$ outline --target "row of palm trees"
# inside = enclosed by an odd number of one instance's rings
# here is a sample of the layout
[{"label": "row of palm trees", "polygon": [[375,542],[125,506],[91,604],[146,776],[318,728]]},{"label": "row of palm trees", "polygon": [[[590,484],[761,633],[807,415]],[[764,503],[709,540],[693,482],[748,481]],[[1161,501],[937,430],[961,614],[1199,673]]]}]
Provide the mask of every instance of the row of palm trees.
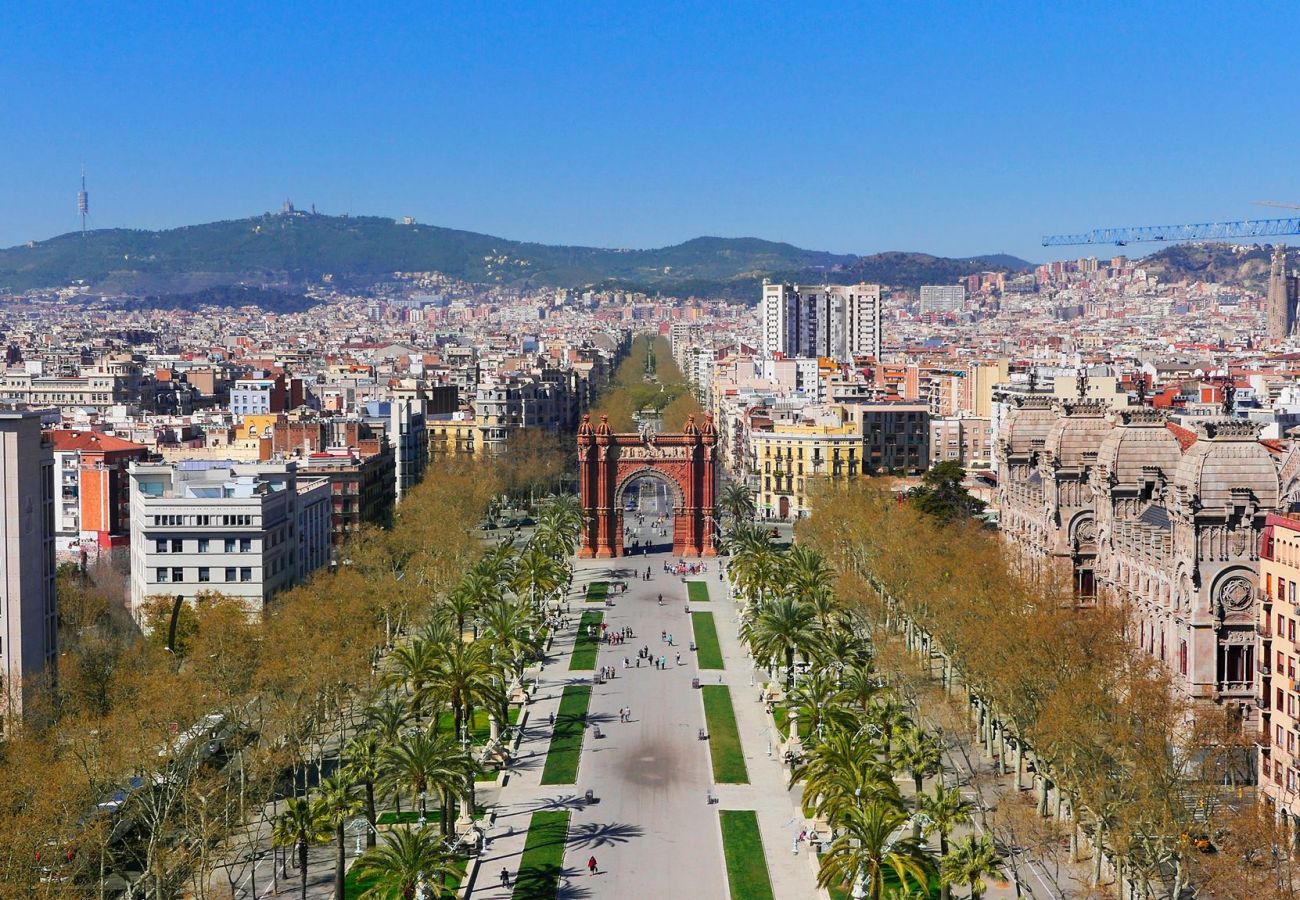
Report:
[{"label": "row of palm trees", "polygon": [[[360,899],[414,898],[418,884],[451,877],[457,846],[451,825],[458,809],[463,822],[475,817],[475,780],[481,769],[473,750],[482,742],[482,720],[487,719],[487,743],[500,751],[508,721],[510,693],[519,688],[525,667],[544,653],[546,609],[563,598],[572,582],[571,559],[578,542],[583,517],[576,497],[560,495],[543,501],[532,536],[519,548],[509,538],[482,555],[445,596],[430,598],[415,617],[419,624],[386,655],[375,695],[364,699],[352,735],[339,754],[337,768],[313,790],[288,799],[272,830],[272,843],[297,854],[302,898],[306,899],[308,847],[335,842],[335,897],[345,900],[346,827],[360,818],[367,824],[366,851],[353,865],[357,876],[368,885]],[[399,822],[405,803],[409,816],[418,807],[418,823],[395,826],[377,841],[380,808],[392,807]],[[437,797],[437,828],[429,825],[428,797]]]},{"label": "row of palm trees", "polygon": [[[916,722],[912,708],[874,669],[872,648],[856,615],[838,603],[833,588],[835,573],[820,553],[799,543],[784,552],[774,547],[763,532],[739,519],[729,532],[729,574],[742,606],[741,634],[756,659],[782,669],[787,701],[796,714],[789,727],[797,730],[804,752],[792,759],[791,786],[801,784],[804,815],[827,822],[833,836],[820,859],[819,886],[851,886],[853,897],[928,897],[936,879],[946,900],[953,885],[969,885],[972,898],[986,890],[985,878],[1002,872],[998,851],[986,834],[970,834],[951,840],[954,830],[971,822],[971,804],[938,776],[927,793],[924,779],[942,775],[942,742]],[[895,781],[901,776],[912,779],[913,795],[906,799]],[[937,848],[926,842],[937,836]]]}]

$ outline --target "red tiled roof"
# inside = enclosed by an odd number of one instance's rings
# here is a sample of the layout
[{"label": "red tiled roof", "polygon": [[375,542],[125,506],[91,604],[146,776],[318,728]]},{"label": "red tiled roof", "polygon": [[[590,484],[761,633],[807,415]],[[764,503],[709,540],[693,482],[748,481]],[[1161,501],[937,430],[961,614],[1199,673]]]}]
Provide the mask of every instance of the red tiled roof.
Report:
[{"label": "red tiled roof", "polygon": [[1182,426],[1169,421],[1166,425],[1167,429],[1178,439],[1181,451],[1186,452],[1198,439],[1196,433]]},{"label": "red tiled roof", "polygon": [[147,450],[147,447],[107,434],[91,431],[55,429],[49,432],[52,438],[55,451],[118,451]]}]

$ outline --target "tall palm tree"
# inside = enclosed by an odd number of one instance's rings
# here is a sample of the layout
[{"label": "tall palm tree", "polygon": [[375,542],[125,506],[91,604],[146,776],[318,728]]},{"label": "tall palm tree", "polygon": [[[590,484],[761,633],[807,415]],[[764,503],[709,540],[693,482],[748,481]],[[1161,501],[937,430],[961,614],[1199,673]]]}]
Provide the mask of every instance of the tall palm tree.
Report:
[{"label": "tall palm tree", "polygon": [[806,603],[811,603],[815,593],[825,593],[834,574],[833,571],[819,552],[804,544],[797,544],[782,556],[783,568],[782,574],[788,594]]},{"label": "tall palm tree", "polygon": [[482,607],[498,600],[503,596],[503,582],[497,580],[491,568],[481,570],[477,568],[465,574],[450,592],[442,606],[442,612],[454,622],[457,637],[464,636],[466,623],[474,617]]},{"label": "tall palm tree", "polygon": [[987,833],[978,836],[971,834],[954,840],[951,850],[941,860],[942,881],[946,884],[970,884],[972,900],[978,900],[986,889],[985,876],[1002,875],[999,853]]},{"label": "tall palm tree", "polygon": [[791,772],[791,785],[799,781],[804,781],[802,796],[805,815],[823,815],[833,823],[839,822],[850,810],[860,807],[863,796],[890,803],[901,809],[903,801],[893,780],[892,771],[880,759],[871,744],[848,732],[834,731],[823,740],[815,744]]},{"label": "tall palm tree", "polygon": [[480,706],[487,706],[500,716],[505,710],[505,693],[497,678],[497,670],[492,662],[488,643],[481,641],[465,642],[457,641],[447,648],[439,662],[433,683],[436,689],[452,706],[455,739],[468,739],[472,731],[474,710]]},{"label": "tall palm tree", "polygon": [[411,699],[411,713],[418,718],[423,714],[423,706],[427,696],[427,691],[437,667],[438,647],[430,641],[417,637],[409,642],[395,648],[388,657],[384,679],[387,685],[404,687]]},{"label": "tall palm tree", "polygon": [[549,552],[541,542],[530,541],[518,558],[511,587],[517,595],[527,598],[534,610],[540,609],[546,600],[558,591],[565,581],[566,573],[557,556]]},{"label": "tall palm tree", "polygon": [[331,837],[331,823],[319,799],[304,797],[294,797],[287,800],[285,809],[274,821],[272,831],[272,844],[290,850],[296,848],[301,880],[301,900],[307,900],[307,877],[308,849],[311,845],[321,843]]},{"label": "tall palm tree", "polygon": [[891,873],[900,884],[926,884],[935,867],[928,850],[913,837],[897,834],[907,823],[907,813],[900,807],[883,799],[872,799],[863,804],[849,807],[838,823],[842,830],[822,857],[818,874],[818,887],[827,887],[861,881],[868,900],[883,900],[886,876]]},{"label": "tall palm tree", "polygon": [[794,685],[794,664],[796,654],[807,655],[817,638],[814,611],[810,606],[792,598],[780,598],[763,606],[754,617],[742,624],[742,636],[750,645],[756,657],[762,659],[769,659],[783,656],[785,661],[787,690]]},{"label": "tall palm tree", "polygon": [[[948,789],[940,779],[934,786],[932,793],[919,796],[919,812],[926,818],[925,834],[928,838],[932,834],[938,834],[940,858],[948,856],[949,846],[949,836],[958,825],[969,823],[971,819],[972,804],[963,798],[958,789]],[[941,900],[948,900],[950,893],[950,885],[946,882],[941,882]]]},{"label": "tall palm tree", "polygon": [[345,756],[347,760],[346,770],[348,777],[363,788],[364,812],[371,827],[367,831],[366,843],[368,847],[375,846],[375,828],[377,824],[377,812],[375,794],[375,785],[382,775],[381,764],[381,744],[379,736],[373,732],[362,732],[353,737],[345,748]]},{"label": "tall palm tree", "polygon": [[806,710],[810,734],[817,735],[819,728],[827,712],[841,705],[838,701],[839,695],[839,688],[834,677],[823,671],[814,671],[809,674],[791,694],[791,701],[795,709],[801,711]]},{"label": "tall palm tree", "polygon": [[[901,734],[892,749],[892,762],[895,767],[908,773],[913,781],[915,794],[914,801],[919,807],[923,794],[923,779],[940,771],[942,767],[942,747],[938,741],[919,727],[912,727]],[[920,838],[921,829],[920,818],[914,818],[914,837]]]},{"label": "tall palm tree", "polygon": [[321,811],[329,825],[334,828],[336,843],[335,876],[335,900],[345,900],[346,838],[345,829],[347,822],[363,809],[363,804],[357,793],[357,784],[351,779],[349,771],[344,769],[322,780],[319,789],[319,800]]},{"label": "tall palm tree", "polygon": [[457,742],[449,736],[438,736],[426,729],[383,748],[381,758],[387,781],[398,794],[405,788],[419,799],[421,816],[427,817],[427,795],[430,790],[437,790],[441,798],[442,813],[441,827],[444,834],[450,834],[449,810],[451,794],[462,789],[466,772],[472,779],[473,767]]},{"label": "tall palm tree", "polygon": [[744,483],[736,481],[729,481],[723,488],[719,500],[719,506],[730,515],[736,524],[752,522],[755,511],[755,505],[753,493]]},{"label": "tall palm tree", "polygon": [[507,669],[517,678],[521,678],[527,659],[541,652],[542,644],[537,635],[539,620],[533,608],[525,599],[509,598],[490,604],[481,611],[481,620],[485,629],[485,636],[496,654],[497,663],[503,670]]},{"label": "tall palm tree", "polygon": [[892,743],[894,735],[910,727],[912,722],[907,705],[891,692],[880,695],[873,701],[867,711],[867,717],[880,731],[884,752],[887,758],[892,755]]},{"label": "tall palm tree", "polygon": [[450,855],[445,852],[439,840],[429,828],[398,827],[388,832],[382,845],[370,849],[354,863],[354,868],[360,877],[374,882],[357,900],[390,900],[395,897],[413,900],[423,878],[425,883],[452,874]]}]

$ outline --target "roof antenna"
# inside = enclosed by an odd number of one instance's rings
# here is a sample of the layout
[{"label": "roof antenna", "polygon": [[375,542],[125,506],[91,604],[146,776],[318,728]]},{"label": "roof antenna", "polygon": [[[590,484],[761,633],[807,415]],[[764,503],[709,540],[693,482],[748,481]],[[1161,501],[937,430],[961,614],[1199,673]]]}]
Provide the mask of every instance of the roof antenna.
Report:
[{"label": "roof antenna", "polygon": [[81,170],[81,186],[77,196],[78,211],[81,219],[81,226],[82,234],[85,235],[87,228],[88,202],[88,194],[86,188],[85,170],[83,164]]}]

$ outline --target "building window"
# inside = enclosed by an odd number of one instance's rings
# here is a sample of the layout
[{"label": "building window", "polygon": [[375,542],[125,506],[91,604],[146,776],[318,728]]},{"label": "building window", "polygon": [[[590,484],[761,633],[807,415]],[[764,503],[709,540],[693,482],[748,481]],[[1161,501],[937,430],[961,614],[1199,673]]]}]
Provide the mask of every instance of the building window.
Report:
[{"label": "building window", "polygon": [[198,553],[205,553],[209,552],[209,547],[210,543],[209,539],[198,539]]},{"label": "building window", "polygon": [[233,539],[224,539],[224,551],[228,553],[233,553],[236,549],[236,541]]},{"label": "building window", "polygon": [[252,582],[252,569],[249,567],[242,567],[240,570],[240,582]]},{"label": "building window", "polygon": [[251,552],[252,547],[251,544],[251,539],[244,538],[239,540],[239,551],[242,553]]},{"label": "building window", "polygon": [[158,539],[156,542],[156,552],[160,553],[164,553],[168,552],[168,541],[165,539]]},{"label": "building window", "polygon": [[183,540],[177,539],[173,539],[171,542],[171,552],[175,553],[179,553],[183,552]]},{"label": "building window", "polygon": [[227,567],[225,570],[225,582],[234,582],[236,579],[236,569],[233,567]]},{"label": "building window", "polygon": [[207,567],[198,567],[198,581],[203,583],[210,582],[210,569]]},{"label": "building window", "polygon": [[169,580],[169,570],[163,566],[156,569],[155,580],[159,583],[167,583]]},{"label": "building window", "polygon": [[180,567],[173,567],[171,571],[172,579],[173,582],[180,582],[184,581],[184,569]]}]

